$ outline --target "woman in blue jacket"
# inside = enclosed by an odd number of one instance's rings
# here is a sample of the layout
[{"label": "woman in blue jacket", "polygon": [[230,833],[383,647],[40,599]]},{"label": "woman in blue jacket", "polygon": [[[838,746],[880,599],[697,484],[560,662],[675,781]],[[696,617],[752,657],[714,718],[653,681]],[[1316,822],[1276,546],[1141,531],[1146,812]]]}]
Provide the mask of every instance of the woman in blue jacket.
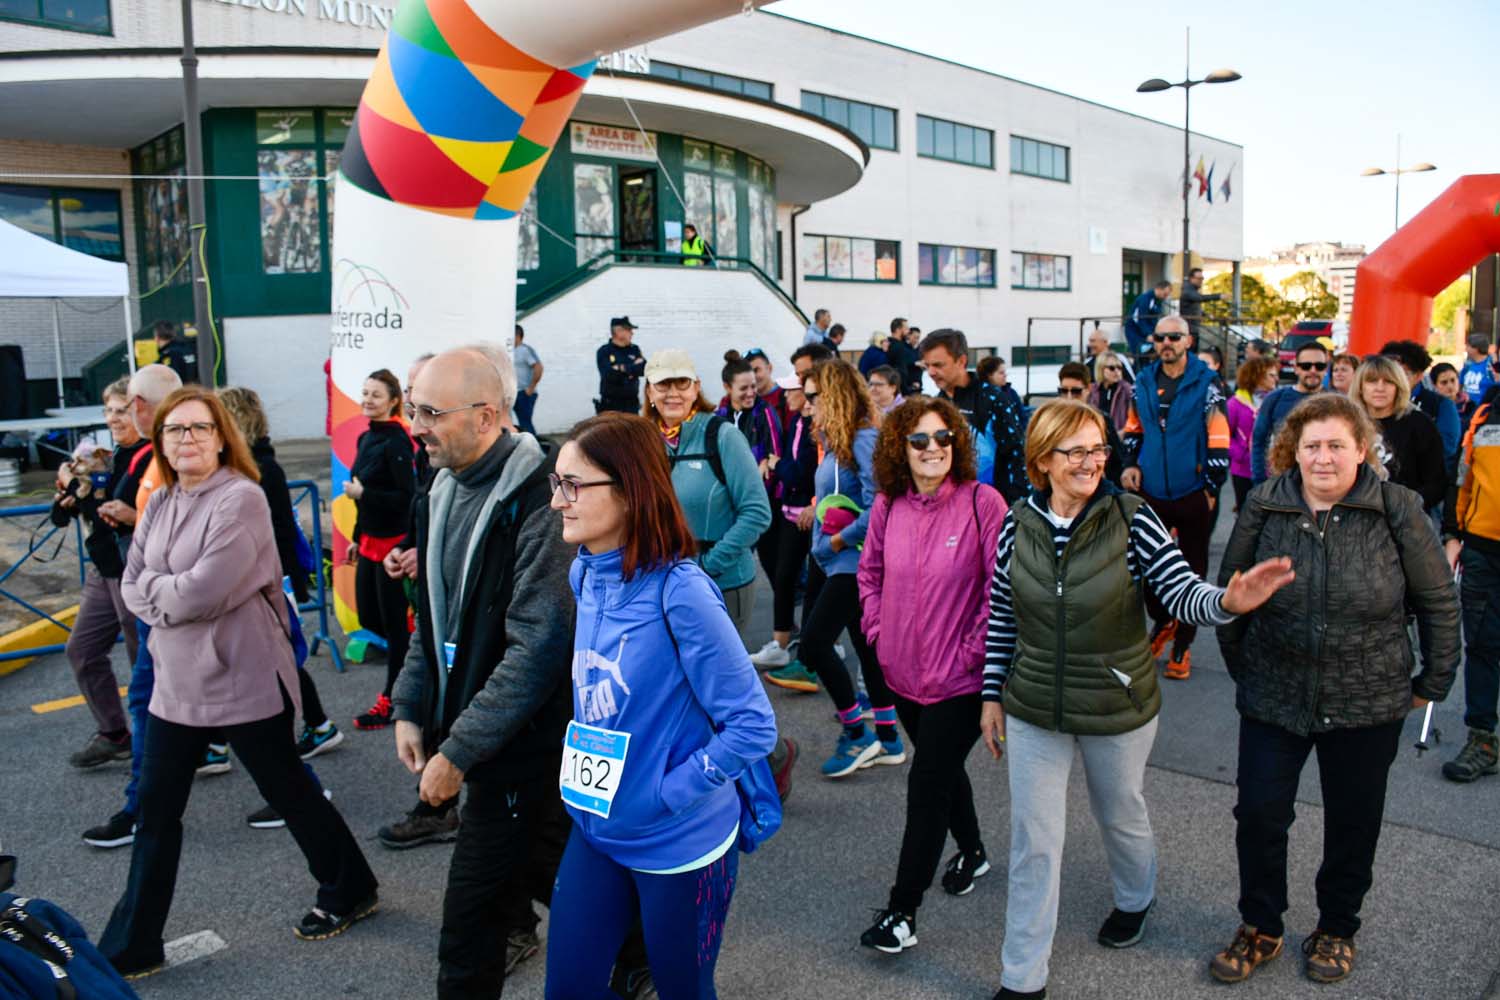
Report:
[{"label": "woman in blue jacket", "polygon": [[[874,764],[902,764],[907,756],[896,727],[895,701],[861,627],[861,610],[856,575],[875,493],[873,462],[878,433],[876,411],[864,380],[853,366],[839,359],[817,364],[804,379],[804,409],[825,449],[817,470],[808,589],[818,595],[802,624],[799,659],[815,672],[833,700],[843,729],[832,755],[821,768],[828,778],[842,777]],[[866,727],[852,679],[833,645],[845,629],[853,643],[874,713],[874,733]],[[806,690],[771,672],[767,681],[796,690]]]},{"label": "woman in blue jacket", "polygon": [[640,417],[604,413],[579,424],[558,453],[551,505],[561,513],[564,539],[580,548],[570,576],[578,605],[572,672],[575,714],[565,736],[560,788],[574,824],[552,897],[546,993],[549,1000],[606,997],[615,956],[635,920],[641,921],[655,987],[664,1000],[715,998],[714,970],[736,877],[740,806],[735,780],[749,765],[768,754],[777,738],[774,715],[715,584],[693,560],[696,541],[679,504],[657,428]]}]

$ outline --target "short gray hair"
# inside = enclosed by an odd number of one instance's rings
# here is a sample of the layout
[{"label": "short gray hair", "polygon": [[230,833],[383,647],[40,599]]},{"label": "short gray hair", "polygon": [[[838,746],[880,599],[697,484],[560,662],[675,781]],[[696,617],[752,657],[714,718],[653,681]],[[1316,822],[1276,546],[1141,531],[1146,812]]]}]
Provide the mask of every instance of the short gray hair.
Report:
[{"label": "short gray hair", "polygon": [[1471,333],[1467,339],[1467,346],[1477,351],[1484,352],[1488,351],[1490,344],[1488,336],[1482,333]]},{"label": "short gray hair", "polygon": [[129,391],[132,396],[139,396],[154,408],[160,405],[169,395],[182,387],[183,383],[176,371],[166,365],[153,363],[139,368],[129,381]]},{"label": "short gray hair", "polygon": [[456,349],[477,353],[491,362],[499,378],[501,390],[501,398],[497,403],[504,412],[509,415],[513,410],[517,393],[517,385],[514,366],[510,352],[504,345],[493,341],[478,341],[463,345]]},{"label": "short gray hair", "polygon": [[1170,322],[1176,326],[1180,326],[1180,332],[1188,335],[1191,331],[1190,324],[1186,318],[1179,314],[1174,313],[1161,317],[1156,324],[1156,329],[1160,329],[1163,324]]}]

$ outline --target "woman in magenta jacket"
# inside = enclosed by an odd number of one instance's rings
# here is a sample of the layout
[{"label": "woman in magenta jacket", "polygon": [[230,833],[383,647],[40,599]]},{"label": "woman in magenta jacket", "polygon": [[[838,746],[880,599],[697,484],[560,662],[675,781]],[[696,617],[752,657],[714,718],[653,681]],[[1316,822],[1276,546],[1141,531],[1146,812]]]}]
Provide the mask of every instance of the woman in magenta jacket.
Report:
[{"label": "woman in magenta jacket", "polygon": [[960,848],[946,867],[941,884],[950,895],[965,895],[989,868],[964,762],[978,738],[989,590],[1006,503],[997,491],[976,481],[976,458],[968,423],[952,404],[940,398],[914,397],[885,417],[874,456],[874,476],[880,491],[873,507],[857,576],[863,628],[893,691],[897,713],[916,751],[908,780],[907,810],[896,879],[886,908],[861,938],[862,945],[895,954],[917,943],[915,913],[936,872],[949,830]]}]

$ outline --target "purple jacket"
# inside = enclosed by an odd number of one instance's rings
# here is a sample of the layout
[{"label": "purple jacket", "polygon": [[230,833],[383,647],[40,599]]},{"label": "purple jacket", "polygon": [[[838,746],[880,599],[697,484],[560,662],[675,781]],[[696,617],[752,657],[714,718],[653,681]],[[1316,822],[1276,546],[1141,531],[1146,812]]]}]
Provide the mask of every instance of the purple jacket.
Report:
[{"label": "purple jacket", "polygon": [[925,705],[982,690],[989,594],[1001,526],[1008,506],[994,488],[976,483],[953,484],[950,479],[931,497],[912,492],[893,501],[879,493],[872,509],[857,577],[863,614],[862,626],[892,689],[903,697]]},{"label": "purple jacket", "polygon": [[155,665],[155,685],[148,711],[167,722],[200,727],[234,725],[271,718],[283,712],[282,690],[300,712],[300,693],[279,582],[281,574],[267,501],[260,486],[238,473],[223,467],[190,491],[179,484],[155,491],[136,526],[122,582],[122,595],[128,608],[151,627],[149,646]]},{"label": "purple jacket", "polygon": [[1227,415],[1230,431],[1230,475],[1252,478],[1252,437],[1258,409],[1247,397],[1248,392],[1241,390],[1233,394],[1227,404]]}]

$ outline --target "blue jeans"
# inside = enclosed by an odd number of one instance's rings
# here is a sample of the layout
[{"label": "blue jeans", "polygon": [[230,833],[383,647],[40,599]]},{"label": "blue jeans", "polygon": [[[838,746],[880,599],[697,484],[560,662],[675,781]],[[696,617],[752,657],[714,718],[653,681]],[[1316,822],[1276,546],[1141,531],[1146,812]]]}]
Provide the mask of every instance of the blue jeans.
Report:
[{"label": "blue jeans", "polygon": [[513,414],[517,426],[520,430],[528,433],[535,434],[535,430],[532,422],[532,414],[538,397],[523,390],[518,392],[513,409]]},{"label": "blue jeans", "polygon": [[714,972],[737,876],[738,850],[733,844],[724,856],[701,868],[670,875],[647,874],[620,865],[588,843],[575,827],[571,833],[554,888],[550,911],[549,940],[560,946],[548,948],[545,993],[548,1000],[595,1000],[616,995],[609,991],[611,971],[622,943],[638,919],[642,923],[652,978],[663,1000],[715,1000]]},{"label": "blue jeans", "polygon": [[1500,699],[1500,556],[1480,551],[1474,544],[1465,544],[1461,554],[1462,581],[1460,586],[1465,646],[1465,724],[1471,728],[1494,732],[1497,727],[1497,703]]},{"label": "blue jeans", "polygon": [[144,758],[149,704],[154,690],[154,663],[148,645],[150,626],[139,619],[136,623],[138,638],[137,656],[133,665],[127,693],[127,707],[130,718],[132,752],[130,777],[126,787],[124,811],[133,816],[139,816],[139,787],[142,763]]}]

